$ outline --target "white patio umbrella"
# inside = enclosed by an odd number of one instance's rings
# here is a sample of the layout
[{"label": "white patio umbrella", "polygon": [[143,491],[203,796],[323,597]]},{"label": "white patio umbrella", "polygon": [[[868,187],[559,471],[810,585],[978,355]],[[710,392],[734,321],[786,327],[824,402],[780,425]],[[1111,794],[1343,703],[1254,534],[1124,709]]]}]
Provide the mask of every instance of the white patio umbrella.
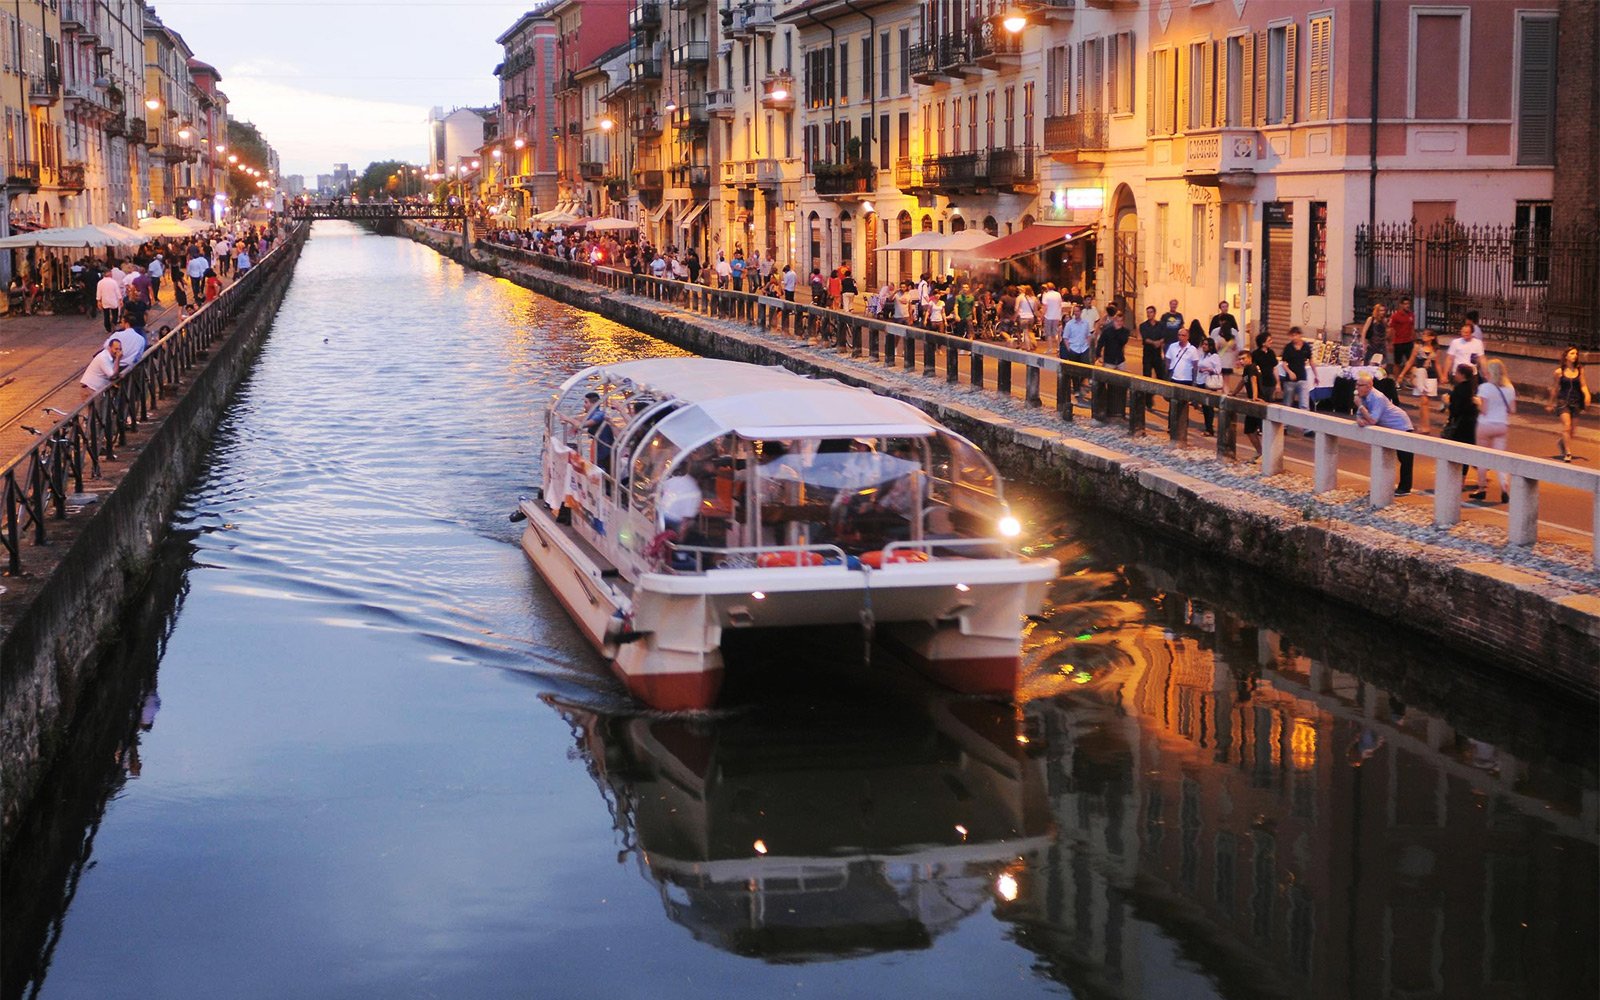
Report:
[{"label": "white patio umbrella", "polygon": [[638,228],[637,223],[623,219],[607,217],[594,219],[588,223],[588,229],[593,232],[634,230]]},{"label": "white patio umbrella", "polygon": [[57,227],[13,235],[0,241],[0,249],[39,248],[102,248],[110,246],[126,246],[135,241],[121,235],[92,226],[76,227]]},{"label": "white patio umbrella", "polygon": [[186,237],[192,235],[192,231],[178,219],[168,216],[158,216],[141,219],[138,225],[139,231],[147,237],[151,236],[164,237]]}]

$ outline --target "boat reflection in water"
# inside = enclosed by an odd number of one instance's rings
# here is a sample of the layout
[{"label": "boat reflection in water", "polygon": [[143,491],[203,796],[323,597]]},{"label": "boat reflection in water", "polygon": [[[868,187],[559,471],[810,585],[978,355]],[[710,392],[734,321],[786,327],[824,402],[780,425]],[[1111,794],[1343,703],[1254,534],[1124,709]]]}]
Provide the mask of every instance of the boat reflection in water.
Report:
[{"label": "boat reflection in water", "polygon": [[578,709],[561,708],[643,874],[658,888],[667,915],[700,940],[737,954],[784,962],[822,960],[870,952],[924,948],[966,917],[1016,896],[1016,872],[1036,863],[1051,839],[1041,771],[1012,706],[933,694],[878,699],[871,710],[843,702],[806,717],[792,706],[756,708],[735,718],[704,720],[663,717],[609,718]]}]

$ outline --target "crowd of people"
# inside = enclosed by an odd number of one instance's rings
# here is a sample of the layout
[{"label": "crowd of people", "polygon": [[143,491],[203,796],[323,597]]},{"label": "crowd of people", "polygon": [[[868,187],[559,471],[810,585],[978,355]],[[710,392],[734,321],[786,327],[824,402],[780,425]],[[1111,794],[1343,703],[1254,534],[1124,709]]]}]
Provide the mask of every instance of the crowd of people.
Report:
[{"label": "crowd of people", "polygon": [[[1004,282],[923,272],[916,281],[884,282],[863,299],[849,264],[825,271],[814,265],[804,280],[792,265],[737,246],[706,263],[693,248],[658,247],[637,238],[548,227],[542,230],[500,230],[494,240],[571,260],[627,269],[632,273],[766,295],[792,302],[803,282],[813,305],[866,315],[950,335],[1008,343],[1022,350],[1051,353],[1065,360],[1135,372],[1129,349],[1137,336],[1137,374],[1235,396],[1309,409],[1321,383],[1313,347],[1299,326],[1288,327],[1280,348],[1270,330],[1248,335],[1225,301],[1208,320],[1185,317],[1174,298],[1164,313],[1149,305],[1137,326],[1127,303],[1119,299],[1100,306],[1092,293],[1050,282]],[[1443,345],[1434,329],[1418,329],[1408,301],[1375,305],[1355,335],[1356,352],[1365,362],[1345,385],[1343,403],[1361,423],[1429,434],[1435,408],[1444,418],[1441,434],[1448,439],[1505,450],[1511,414],[1517,412],[1516,391],[1501,361],[1488,358],[1476,311],[1465,312],[1456,336]],[[1576,348],[1568,348],[1553,375],[1547,407],[1561,417],[1560,456],[1569,462],[1574,456],[1574,425],[1592,398]],[[1245,435],[1260,454],[1260,419],[1245,418]],[[1480,468],[1473,498],[1487,498],[1489,472]],[[1399,493],[1410,492],[1410,455],[1404,455]],[[1202,406],[1205,435],[1215,435],[1214,407]],[[1069,388],[1082,399],[1086,378],[1069,376]],[[1402,392],[1412,396],[1417,420],[1401,404]]]},{"label": "crowd of people", "polygon": [[166,324],[151,334],[147,317],[161,305],[163,286],[170,285],[180,320],[218,298],[225,284],[242,279],[279,239],[276,221],[263,225],[237,225],[208,231],[190,237],[152,240],[124,259],[99,262],[87,256],[70,265],[75,283],[82,289],[84,313],[97,311],[107,337],[79,379],[84,399],[103,390],[142,358],[148,344],[157,342],[172,329]]}]

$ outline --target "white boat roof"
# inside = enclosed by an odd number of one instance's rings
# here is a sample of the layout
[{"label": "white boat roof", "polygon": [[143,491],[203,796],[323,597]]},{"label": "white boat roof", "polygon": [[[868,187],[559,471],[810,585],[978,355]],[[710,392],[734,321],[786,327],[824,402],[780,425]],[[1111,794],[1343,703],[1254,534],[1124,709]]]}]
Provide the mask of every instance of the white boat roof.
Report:
[{"label": "white boat roof", "polygon": [[563,384],[563,391],[597,376],[612,384],[628,381],[660,398],[672,397],[689,403],[663,420],[657,429],[684,449],[730,432],[749,439],[774,439],[836,436],[925,436],[936,432],[936,422],[908,403],[836,382],[806,378],[781,368],[702,358],[646,359],[595,366],[578,373]]}]

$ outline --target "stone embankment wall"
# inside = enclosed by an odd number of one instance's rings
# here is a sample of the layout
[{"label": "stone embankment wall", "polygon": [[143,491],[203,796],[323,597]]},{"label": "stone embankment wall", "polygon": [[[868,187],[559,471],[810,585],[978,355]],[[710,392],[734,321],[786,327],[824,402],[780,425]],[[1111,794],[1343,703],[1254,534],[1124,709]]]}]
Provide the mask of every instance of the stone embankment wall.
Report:
[{"label": "stone embankment wall", "polygon": [[41,781],[69,735],[79,704],[88,698],[102,647],[118,635],[122,612],[145,586],[158,542],[208,452],[213,431],[233,391],[251,365],[283,299],[309,227],[305,225],[278,251],[291,255],[254,290],[226,336],[215,345],[208,360],[188,373],[182,396],[161,402],[163,413],[129,440],[117,462],[104,465],[103,481],[86,487],[100,495],[95,505],[51,526],[53,552],[37,554],[36,579],[14,587],[5,600],[18,602],[4,614],[8,627],[0,643],[5,698],[0,707],[0,778],[3,782],[3,843],[8,844]]},{"label": "stone embankment wall", "polygon": [[[1437,636],[1442,658],[1453,648],[1478,660],[1492,658],[1509,670],[1590,699],[1600,697],[1600,597],[1493,560],[1463,560],[1460,553],[1374,535],[1373,531],[1315,514],[1315,503],[1301,509],[1202,481],[1153,462],[1072,437],[1013,422],[1002,415],[962,403],[926,397],[863,368],[785,352],[783,342],[718,329],[698,317],[661,312],[655,303],[635,301],[475,250],[470,265],[572,306],[599,313],[700,355],[789,368],[865,386],[911,403],[981,445],[1009,477],[1044,485],[1190,543],[1245,572],[1257,569],[1364,610],[1380,621]],[[410,236],[454,257],[459,251],[449,234],[406,226]]]}]

